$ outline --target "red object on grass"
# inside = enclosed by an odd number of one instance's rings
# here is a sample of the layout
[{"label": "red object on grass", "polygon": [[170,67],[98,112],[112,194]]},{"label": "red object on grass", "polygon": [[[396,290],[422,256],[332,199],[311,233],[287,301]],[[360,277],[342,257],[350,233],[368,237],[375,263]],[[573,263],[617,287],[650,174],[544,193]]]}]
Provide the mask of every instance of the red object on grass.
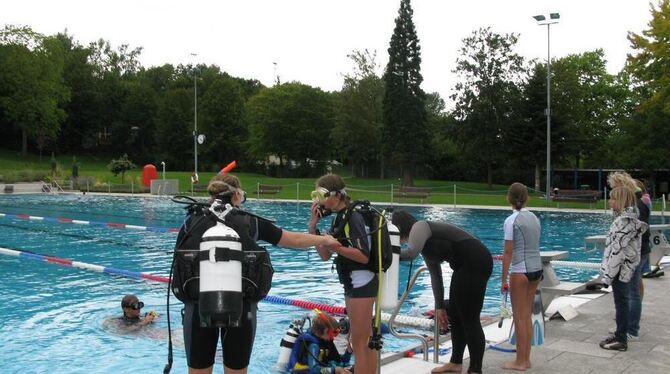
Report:
[{"label": "red object on grass", "polygon": [[158,179],[158,176],[156,168],[153,164],[146,164],[143,168],[143,185],[147,187],[149,187],[151,183],[151,180],[156,179]]}]

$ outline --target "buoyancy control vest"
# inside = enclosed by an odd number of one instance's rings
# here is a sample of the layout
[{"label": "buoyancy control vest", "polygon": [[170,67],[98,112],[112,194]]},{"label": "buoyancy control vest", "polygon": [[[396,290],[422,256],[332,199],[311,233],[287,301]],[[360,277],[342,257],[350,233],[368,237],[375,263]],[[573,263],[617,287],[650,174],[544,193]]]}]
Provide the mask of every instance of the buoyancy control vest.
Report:
[{"label": "buoyancy control vest", "polygon": [[329,367],[331,362],[338,363],[341,361],[341,357],[333,341],[328,341],[319,339],[309,331],[307,331],[299,335],[293,346],[287,369],[290,373],[305,373],[309,371],[308,360],[310,355],[309,348],[309,344],[318,344],[319,348],[318,357],[313,357],[322,367]]},{"label": "buoyancy control vest", "polygon": [[[199,298],[200,256],[201,243],[205,232],[217,225],[217,217],[210,213],[207,208],[195,207],[189,210],[188,216],[177,237],[177,245],[174,252],[174,266],[172,270],[171,289],[176,298],[185,303],[198,303]],[[241,212],[231,211],[225,218],[225,225],[235,231],[241,244],[242,253],[241,262],[242,292],[245,301],[257,302],[267,295],[270,289],[274,271],[269,254],[266,249],[255,243],[258,236],[258,226],[257,219]]]},{"label": "buoyancy control vest", "polygon": [[352,213],[357,211],[363,218],[365,224],[368,237],[369,253],[369,260],[365,268],[375,273],[382,271],[386,272],[393,262],[393,249],[386,219],[382,213],[371,205],[369,201],[365,200],[355,200],[347,209],[343,214],[340,219],[334,218],[331,227],[331,234],[344,245],[351,246],[354,239],[350,236],[349,223]]}]

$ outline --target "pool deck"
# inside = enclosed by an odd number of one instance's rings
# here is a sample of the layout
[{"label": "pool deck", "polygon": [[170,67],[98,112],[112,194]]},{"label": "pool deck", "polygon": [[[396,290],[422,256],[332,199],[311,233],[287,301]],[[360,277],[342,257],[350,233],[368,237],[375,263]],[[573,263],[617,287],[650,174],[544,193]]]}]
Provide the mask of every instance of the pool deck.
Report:
[{"label": "pool deck", "polygon": [[[660,278],[644,279],[646,297],[643,302],[640,337],[638,341],[629,342],[628,351],[622,352],[603,350],[598,346],[598,342],[608,335],[608,330],[614,327],[614,301],[611,293],[583,295],[586,300],[576,308],[578,316],[568,322],[560,318],[546,321],[544,345],[532,348],[531,357],[533,367],[526,372],[533,373],[587,373],[591,374],[600,373],[606,374],[619,373],[670,373],[670,273]],[[432,351],[429,362],[422,361],[420,355],[410,358],[401,359],[382,368],[382,373],[430,373],[431,368],[442,364],[432,364]],[[501,369],[502,362],[513,359],[515,354],[487,349],[484,356],[483,373],[515,373]],[[447,362],[450,355],[440,356],[440,362]],[[468,360],[464,360],[464,373],[467,369]],[[507,342],[500,347],[512,348]],[[489,326],[487,333],[488,340],[491,330]],[[551,314],[552,305],[546,314]],[[506,323],[501,330],[505,330]]]}]

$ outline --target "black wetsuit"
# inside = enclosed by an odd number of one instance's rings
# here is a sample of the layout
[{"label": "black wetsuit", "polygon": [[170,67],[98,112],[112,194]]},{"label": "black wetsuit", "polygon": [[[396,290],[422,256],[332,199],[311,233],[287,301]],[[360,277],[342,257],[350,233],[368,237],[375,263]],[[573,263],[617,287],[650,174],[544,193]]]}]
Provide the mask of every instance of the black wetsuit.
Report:
[{"label": "black wetsuit", "polygon": [[480,319],[487,283],[492,271],[493,264],[491,254],[484,244],[468,232],[454,225],[439,222],[419,221],[413,225],[409,235],[409,252],[406,256],[413,258],[420,251],[430,272],[432,289],[434,294],[436,309],[445,309],[444,290],[441,263],[447,261],[454,272],[450,282],[448,315],[450,324],[453,347],[450,363],[461,364],[466,344],[470,353],[470,363],[469,372],[481,373],[483,356],[485,348],[485,338]]},{"label": "black wetsuit", "polygon": [[[225,366],[237,370],[245,369],[249,364],[255,337],[257,302],[243,301],[243,312],[240,326],[227,328],[205,328],[201,327],[198,307],[198,303],[185,303],[183,325],[186,354],[188,366],[195,369],[202,369],[210,367],[214,364],[217,345],[220,336],[223,348],[223,360]],[[258,239],[276,245],[282,237],[282,229],[267,221],[253,218],[252,222],[257,222],[257,233]]]}]

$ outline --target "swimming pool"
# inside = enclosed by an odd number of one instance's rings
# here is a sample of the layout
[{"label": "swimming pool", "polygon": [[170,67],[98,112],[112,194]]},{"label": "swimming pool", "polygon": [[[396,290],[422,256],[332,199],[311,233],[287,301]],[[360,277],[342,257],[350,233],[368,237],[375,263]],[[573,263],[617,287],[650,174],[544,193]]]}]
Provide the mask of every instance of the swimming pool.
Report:
[{"label": "swimming pool", "polygon": [[[34,372],[69,373],[107,373],[136,370],[161,371],[166,360],[165,284],[140,281],[0,255],[0,300],[0,335],[0,358],[3,373]],[[0,218],[0,246],[106,266],[165,275],[169,267],[176,234],[115,229],[96,226],[69,225],[48,222]],[[180,206],[166,199],[148,198],[104,197],[88,195],[12,195],[0,197],[0,213],[24,214],[49,217],[60,217],[148,226],[177,227],[182,223],[184,211]],[[343,306],[342,290],[329,262],[320,262],[315,252],[302,252],[272,247],[271,252],[276,272],[271,295]],[[543,231],[542,250],[570,250],[570,261],[600,261],[600,251],[584,251],[583,237],[605,233],[611,218],[604,214],[591,214],[539,212]],[[276,360],[279,342],[292,319],[304,315],[306,311],[292,306],[260,303],[257,334],[249,373],[268,372]],[[409,211],[422,218],[448,221],[466,228],[483,241],[495,255],[502,252],[502,224],[509,211],[410,207]],[[127,293],[135,293],[146,303],[146,310],[156,309],[163,317],[144,334],[117,335],[103,329],[103,321],[110,316],[120,315],[120,298]],[[277,219],[280,226],[294,230],[306,231],[309,204],[249,201],[244,207],[259,214]],[[426,274],[420,278],[401,314],[416,314],[433,307],[429,278]],[[497,314],[499,300],[500,266],[496,264],[487,292],[483,314]],[[562,279],[584,280],[596,273],[588,270],[561,268],[556,271]],[[174,330],[181,330],[180,303],[172,296],[170,308]],[[182,347],[176,346],[173,373],[186,372],[186,363]],[[401,265],[400,288],[404,290],[410,264]],[[385,348],[395,348],[409,344],[387,338]],[[221,372],[221,363],[217,362],[214,372]]]}]

